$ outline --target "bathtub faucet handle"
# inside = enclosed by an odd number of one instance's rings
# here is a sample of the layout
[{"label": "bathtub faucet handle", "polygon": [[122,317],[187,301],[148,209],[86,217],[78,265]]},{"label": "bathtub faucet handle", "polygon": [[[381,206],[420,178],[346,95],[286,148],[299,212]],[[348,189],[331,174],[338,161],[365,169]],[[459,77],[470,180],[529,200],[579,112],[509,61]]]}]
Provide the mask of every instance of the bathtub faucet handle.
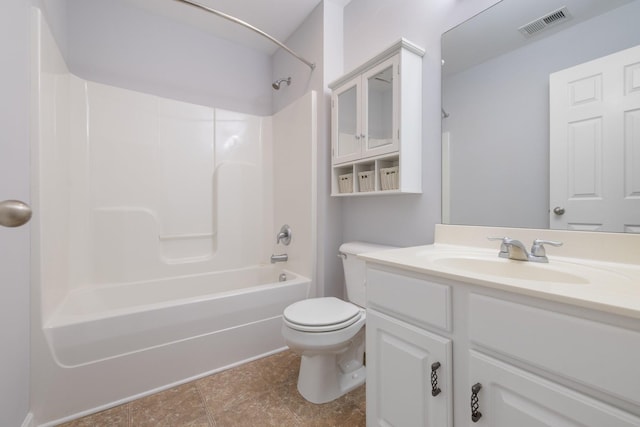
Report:
[{"label": "bathtub faucet handle", "polygon": [[291,241],[292,235],[292,231],[291,227],[285,224],[281,228],[278,234],[277,235],[277,239],[276,244],[280,243],[281,242],[285,245],[289,245]]}]

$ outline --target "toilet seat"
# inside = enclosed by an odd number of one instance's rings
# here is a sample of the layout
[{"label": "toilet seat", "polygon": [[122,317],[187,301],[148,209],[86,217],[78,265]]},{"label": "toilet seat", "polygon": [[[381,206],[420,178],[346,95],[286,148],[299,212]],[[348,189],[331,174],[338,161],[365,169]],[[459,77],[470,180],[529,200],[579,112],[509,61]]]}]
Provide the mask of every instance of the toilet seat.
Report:
[{"label": "toilet seat", "polygon": [[306,332],[327,332],[334,331],[345,328],[355,323],[362,317],[363,313],[362,309],[355,305],[333,297],[325,297],[321,298],[314,298],[301,301],[292,304],[285,309],[283,313],[283,319],[285,324],[289,327],[296,330]]}]

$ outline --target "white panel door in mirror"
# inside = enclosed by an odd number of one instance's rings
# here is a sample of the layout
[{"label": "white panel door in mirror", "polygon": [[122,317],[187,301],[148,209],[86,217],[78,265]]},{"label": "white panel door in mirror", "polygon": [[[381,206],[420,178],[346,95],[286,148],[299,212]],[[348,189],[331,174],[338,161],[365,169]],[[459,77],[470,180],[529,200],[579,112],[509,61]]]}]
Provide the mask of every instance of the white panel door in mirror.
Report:
[{"label": "white panel door in mirror", "polygon": [[583,230],[618,232],[640,232],[640,45],[550,75],[550,227],[557,229]]}]

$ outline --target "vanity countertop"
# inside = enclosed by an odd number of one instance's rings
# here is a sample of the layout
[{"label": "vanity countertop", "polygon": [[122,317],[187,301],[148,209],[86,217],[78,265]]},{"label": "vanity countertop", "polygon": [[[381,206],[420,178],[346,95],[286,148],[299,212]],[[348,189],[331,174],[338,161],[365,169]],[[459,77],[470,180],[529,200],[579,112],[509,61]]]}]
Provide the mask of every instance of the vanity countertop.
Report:
[{"label": "vanity countertop", "polygon": [[[363,254],[358,256],[366,261],[443,278],[537,297],[545,299],[640,319],[640,258],[640,236],[610,233],[588,233],[560,231],[438,225],[436,229],[436,242],[431,245],[395,249]],[[562,241],[564,246],[547,249],[549,264],[511,260],[498,257],[500,242],[488,241],[485,237],[506,236],[520,240],[528,246],[536,238]]]}]

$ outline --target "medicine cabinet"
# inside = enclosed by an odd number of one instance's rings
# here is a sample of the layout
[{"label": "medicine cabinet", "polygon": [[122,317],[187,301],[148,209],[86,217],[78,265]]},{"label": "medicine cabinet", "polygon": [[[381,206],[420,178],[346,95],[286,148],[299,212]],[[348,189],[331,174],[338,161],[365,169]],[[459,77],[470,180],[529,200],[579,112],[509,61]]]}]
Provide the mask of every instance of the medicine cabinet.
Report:
[{"label": "medicine cabinet", "polygon": [[422,59],[425,51],[402,38],[400,41],[354,70],[329,85],[332,91],[332,195],[337,196],[391,193],[421,193]]}]

